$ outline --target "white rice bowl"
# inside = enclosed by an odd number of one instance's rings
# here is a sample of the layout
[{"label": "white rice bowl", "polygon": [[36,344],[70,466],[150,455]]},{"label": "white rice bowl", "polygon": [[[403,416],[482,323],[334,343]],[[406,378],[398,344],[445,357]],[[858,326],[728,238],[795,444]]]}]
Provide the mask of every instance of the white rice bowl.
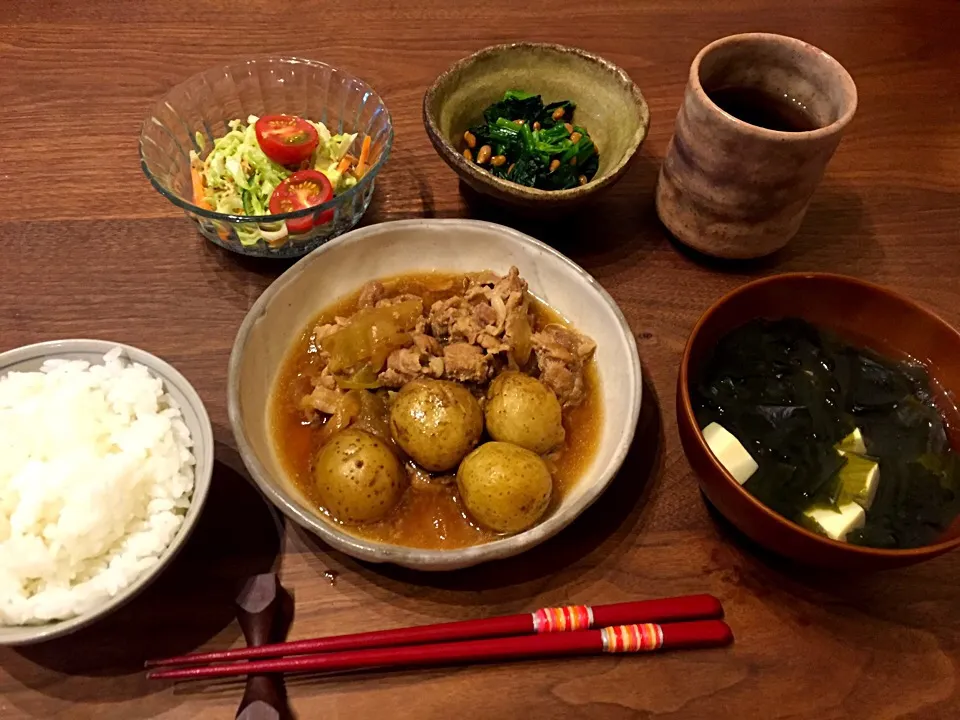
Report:
[{"label": "white rice bowl", "polygon": [[162,380],[140,364],[125,361],[118,347],[104,356],[103,366],[79,360],[46,360],[39,372],[11,372],[0,378],[0,625],[28,625],[66,619],[93,611],[125,589],[156,564],[181,527],[193,494],[196,462],[192,450],[193,441],[177,403],[165,392]]}]

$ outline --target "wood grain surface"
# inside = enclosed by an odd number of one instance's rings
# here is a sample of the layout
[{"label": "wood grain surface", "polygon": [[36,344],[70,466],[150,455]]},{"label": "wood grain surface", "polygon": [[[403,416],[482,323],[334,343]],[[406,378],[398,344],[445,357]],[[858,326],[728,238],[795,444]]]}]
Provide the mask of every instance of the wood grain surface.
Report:
[{"label": "wood grain surface", "polygon": [[[234,717],[243,682],[180,686],[147,682],[139,668],[145,657],[242,644],[231,603],[243,578],[275,566],[297,601],[291,638],[485,616],[571,602],[598,603],[698,592],[712,592],[723,600],[738,642],[730,649],[638,658],[591,658],[357,675],[288,683],[298,718],[657,718],[818,718],[957,718],[960,710],[960,553],[910,569],[865,577],[820,573],[788,565],[754,548],[705,506],[676,436],[674,388],[682,347],[697,317],[717,297],[752,277],[787,270],[835,270],[890,285],[960,323],[960,4],[952,0],[732,0],[722,3],[553,0],[549,3],[354,0],[347,4],[270,1],[1,0],[0,16],[0,350],[47,339],[89,336],[131,343],[166,358],[193,381],[215,422],[218,461],[212,494],[197,532],[175,564],[155,585],[116,615],[72,637],[25,649],[0,648],[0,717],[116,720]],[[384,171],[365,224],[412,217],[480,217],[513,224],[557,246],[590,271],[619,302],[636,334],[646,375],[642,420],[633,451],[613,486],[595,506],[552,542],[512,560],[457,573],[428,575],[358,563],[277,519],[247,482],[226,421],[226,363],[235,332],[251,303],[286,266],[237,258],[205,243],[141,175],[137,155],[138,128],[151,101],[194,72],[252,52],[285,53],[320,59],[358,74],[381,91],[396,122],[396,151]],[[793,244],[770,260],[746,266],[710,265],[675,248],[654,216],[653,189],[692,58],[700,47],[721,35],[761,29],[798,36],[827,50],[845,64],[859,85],[860,107]],[[639,84],[652,109],[652,130],[629,174],[596,207],[562,225],[521,223],[467,202],[422,130],[420,104],[425,87],[453,61],[490,43],[522,39],[576,44],[621,64]]]}]

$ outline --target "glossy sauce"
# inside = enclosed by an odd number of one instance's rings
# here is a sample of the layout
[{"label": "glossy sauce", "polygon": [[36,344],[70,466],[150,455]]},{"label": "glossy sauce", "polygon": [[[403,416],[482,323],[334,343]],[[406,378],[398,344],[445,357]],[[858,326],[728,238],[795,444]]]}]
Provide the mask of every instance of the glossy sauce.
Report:
[{"label": "glossy sauce", "polygon": [[[317,315],[287,356],[272,395],[271,419],[273,444],[278,457],[297,488],[323,513],[327,514],[317,496],[312,479],[312,462],[319,448],[318,436],[324,420],[307,421],[300,406],[301,398],[312,391],[311,377],[317,374],[319,367],[312,331],[317,324],[333,322],[336,316],[348,316],[357,310],[358,290]],[[499,534],[477,527],[462,508],[452,473],[435,473],[427,487],[408,487],[399,505],[383,521],[359,526],[343,525],[344,529],[363,538],[418,548],[449,549],[474,545],[496,539]],[[595,454],[603,421],[602,402],[595,363],[592,359],[585,369],[586,397],[582,404],[564,413],[563,422],[567,435],[563,447],[548,458],[555,487],[548,515],[583,474]],[[459,289],[455,281],[464,276],[446,273],[417,273],[381,281],[390,296],[412,292],[424,298],[424,307],[453,295]],[[550,323],[569,325],[556,311],[530,297],[535,331]]]}]

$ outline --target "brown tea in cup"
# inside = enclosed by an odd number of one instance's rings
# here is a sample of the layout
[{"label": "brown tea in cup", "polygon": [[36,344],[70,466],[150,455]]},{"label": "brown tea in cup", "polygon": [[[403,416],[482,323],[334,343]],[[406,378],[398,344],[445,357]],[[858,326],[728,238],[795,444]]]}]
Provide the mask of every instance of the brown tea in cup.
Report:
[{"label": "brown tea in cup", "polygon": [[703,48],[693,62],[684,99],[658,180],[656,199],[658,216],[678,240],[703,253],[726,258],[755,258],[782,248],[796,233],[825,168],[856,108],[856,89],[851,77],[835,59],[813,46],[793,38],[763,33],[751,33],[723,38]]},{"label": "brown tea in cup", "polygon": [[817,121],[800,101],[786,96],[778,97],[761,89],[741,86],[726,86],[707,92],[708,98],[722,110],[736,118],[754,126],[782,132],[806,132],[818,128]]}]

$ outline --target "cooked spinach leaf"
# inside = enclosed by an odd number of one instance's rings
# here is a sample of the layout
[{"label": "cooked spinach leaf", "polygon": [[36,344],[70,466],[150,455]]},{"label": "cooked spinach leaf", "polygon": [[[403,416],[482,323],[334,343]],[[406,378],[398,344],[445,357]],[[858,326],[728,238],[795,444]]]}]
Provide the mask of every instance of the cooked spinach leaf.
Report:
[{"label": "cooked spinach leaf", "polygon": [[[471,127],[468,132],[472,137],[471,152],[464,155],[476,160],[483,159],[482,167],[494,175],[519,184],[546,190],[570,189],[586,183],[596,176],[599,166],[598,152],[585,127],[572,125],[575,103],[565,100],[544,105],[540,96],[519,90],[508,90],[501,99],[484,110],[484,122]],[[486,146],[491,150],[481,156],[479,150]]]},{"label": "cooked spinach leaf", "polygon": [[521,120],[531,124],[539,118],[544,108],[541,97],[520,91],[507,91],[502,100],[487,107],[484,111],[484,117],[487,123],[495,123],[499,118],[504,118],[510,121]]}]

